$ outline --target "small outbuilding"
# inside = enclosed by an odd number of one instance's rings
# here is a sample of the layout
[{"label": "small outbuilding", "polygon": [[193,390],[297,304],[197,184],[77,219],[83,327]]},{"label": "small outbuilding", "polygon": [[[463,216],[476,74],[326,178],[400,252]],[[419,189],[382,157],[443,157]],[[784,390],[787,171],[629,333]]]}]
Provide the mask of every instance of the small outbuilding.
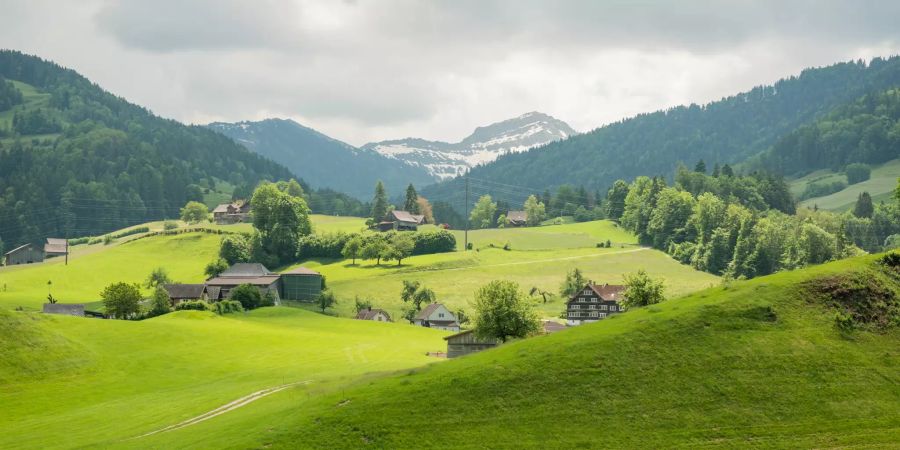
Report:
[{"label": "small outbuilding", "polygon": [[44,261],[45,255],[43,250],[32,244],[24,244],[5,253],[5,265],[11,265],[28,264],[40,262]]},{"label": "small outbuilding", "polygon": [[509,226],[516,227],[522,227],[527,225],[527,215],[525,211],[508,211],[506,218]]},{"label": "small outbuilding", "polygon": [[64,256],[68,254],[68,242],[66,239],[56,238],[47,238],[46,242],[44,246],[44,251],[46,258],[49,258],[59,256]]},{"label": "small outbuilding", "polygon": [[218,224],[230,224],[244,222],[248,220],[251,210],[251,206],[249,202],[240,200],[231,203],[221,204],[214,208],[212,212],[214,221]]},{"label": "small outbuilding", "polygon": [[382,222],[378,224],[378,229],[381,231],[387,231],[391,229],[399,231],[416,231],[418,226],[424,223],[424,215],[418,215],[412,214],[406,211],[396,210],[392,210]]},{"label": "small outbuilding", "polygon": [[381,309],[374,309],[370,307],[357,312],[356,320],[367,320],[385,322],[392,322],[389,314],[385,311]]},{"label": "small outbuilding", "polygon": [[71,304],[49,303],[43,304],[42,312],[45,314],[51,314],[66,315],[80,317],[85,317],[85,304]]},{"label": "small outbuilding", "polygon": [[479,339],[474,332],[474,330],[466,330],[450,336],[444,337],[447,342],[447,357],[452,358],[485,350],[498,346],[498,341],[494,339]]},{"label": "small outbuilding", "polygon": [[172,306],[176,306],[182,302],[191,301],[207,301],[206,284],[165,284],[164,288],[168,294]]},{"label": "small outbuilding", "polygon": [[281,273],[282,294],[282,298],[288,300],[307,301],[311,301],[317,298],[320,294],[322,290],[322,275],[315,271],[301,266]]}]

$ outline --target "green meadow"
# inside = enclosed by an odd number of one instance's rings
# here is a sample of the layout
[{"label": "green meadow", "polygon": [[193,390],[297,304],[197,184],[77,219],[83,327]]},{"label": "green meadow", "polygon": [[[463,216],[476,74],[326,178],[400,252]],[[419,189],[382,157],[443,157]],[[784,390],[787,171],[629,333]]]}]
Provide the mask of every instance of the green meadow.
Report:
[{"label": "green meadow", "polygon": [[[897,181],[900,176],[900,158],[873,168],[870,179],[850,186],[841,191],[825,196],[808,199],[802,202],[798,206],[838,211],[844,211],[852,209],[859,195],[863,192],[868,192],[876,203],[883,200],[888,201],[897,187]],[[837,174],[826,171],[817,171],[815,178],[822,177],[824,181],[831,181],[842,180],[846,182],[846,177],[842,174]],[[791,183],[792,191],[799,194],[806,185],[802,180],[811,179],[813,173]]]},{"label": "green meadow", "polygon": [[[823,299],[810,294],[806,287],[813,280],[843,276],[870,268],[875,257],[863,257],[711,288],[651,307],[637,308],[608,320],[525,340],[439,364],[359,381],[353,386],[298,399],[288,393],[278,394],[224,418],[152,437],[130,447],[407,448],[895,448],[900,439],[900,335],[897,330],[841,332],[834,324],[835,310]],[[900,292],[896,279],[884,287]]]},{"label": "green meadow", "polygon": [[445,333],[421,327],[340,319],[292,308],[265,308],[251,312],[222,316],[204,312],[183,311],[140,322],[76,318],[0,310],[0,392],[0,448],[38,448],[105,447],[130,443],[144,448],[143,440],[126,440],[200,415],[258,390],[294,382],[309,382],[277,395],[285,399],[299,399],[380,372],[415,367],[438,361],[424,353],[443,349]]}]

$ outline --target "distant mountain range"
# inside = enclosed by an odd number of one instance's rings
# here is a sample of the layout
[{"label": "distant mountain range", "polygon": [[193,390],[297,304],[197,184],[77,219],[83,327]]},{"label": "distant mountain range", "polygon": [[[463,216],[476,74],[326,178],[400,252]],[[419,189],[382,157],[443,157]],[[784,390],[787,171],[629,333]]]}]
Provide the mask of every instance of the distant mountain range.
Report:
[{"label": "distant mountain range", "polygon": [[464,173],[466,169],[496,160],[501,155],[520,152],[577,134],[573,129],[564,122],[539,112],[531,112],[518,117],[478,128],[469,136],[457,143],[451,143],[411,138],[370,143],[358,148],[290,120],[282,119],[268,119],[256,122],[212,123],[206,126],[229,137],[253,151],[282,164],[314,186],[332,188],[363,199],[371,198],[376,180],[384,181],[390,195],[399,195],[409,183],[422,187]]},{"label": "distant mountain range", "polygon": [[462,174],[467,169],[496,160],[501,155],[521,152],[578,134],[569,125],[562,121],[540,112],[530,112],[521,116],[478,128],[469,136],[457,143],[451,143],[413,138],[384,141],[366,144],[361,148],[373,150],[387,157],[396,159],[410,165],[423,168],[436,179],[442,180]]}]

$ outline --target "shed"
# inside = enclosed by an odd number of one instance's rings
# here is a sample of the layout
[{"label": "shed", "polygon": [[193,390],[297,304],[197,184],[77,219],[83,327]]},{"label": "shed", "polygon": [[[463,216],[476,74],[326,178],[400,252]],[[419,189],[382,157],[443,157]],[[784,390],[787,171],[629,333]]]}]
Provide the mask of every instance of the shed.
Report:
[{"label": "shed", "polygon": [[310,301],[318,297],[322,290],[322,276],[317,272],[301,266],[291,270],[281,273],[282,289],[282,298],[287,300]]},{"label": "shed", "polygon": [[525,211],[508,211],[506,218],[509,225],[514,227],[519,226],[527,226],[527,215]]},{"label": "shed", "polygon": [[469,354],[492,348],[498,345],[497,340],[493,339],[482,340],[477,338],[473,330],[467,330],[444,338],[447,342],[447,357],[452,358]]},{"label": "shed", "polygon": [[79,317],[85,317],[85,308],[84,304],[69,304],[47,303],[43,305],[42,312],[46,314],[52,314],[67,315]]},{"label": "shed", "polygon": [[374,309],[370,307],[357,312],[356,320],[366,320],[386,322],[392,322],[389,314],[385,311],[381,309]]},{"label": "shed", "polygon": [[47,238],[46,243],[44,246],[44,251],[47,258],[58,256],[65,256],[68,252],[68,242],[66,239],[54,238]]},{"label": "shed", "polygon": [[5,253],[5,264],[10,265],[29,264],[43,261],[45,256],[43,250],[31,244],[24,244]]}]

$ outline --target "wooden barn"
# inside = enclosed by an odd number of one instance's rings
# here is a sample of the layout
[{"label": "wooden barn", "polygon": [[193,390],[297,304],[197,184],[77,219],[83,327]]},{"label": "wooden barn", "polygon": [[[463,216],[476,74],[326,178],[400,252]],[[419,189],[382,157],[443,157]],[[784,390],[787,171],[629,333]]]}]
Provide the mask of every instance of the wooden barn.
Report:
[{"label": "wooden barn", "polygon": [[447,358],[453,358],[477,352],[495,347],[499,344],[495,339],[484,340],[478,339],[473,330],[467,330],[444,338],[447,342]]},{"label": "wooden barn", "polygon": [[26,244],[15,248],[5,253],[5,263],[7,266],[11,265],[28,264],[40,262],[44,261],[45,255],[43,249],[31,244]]},{"label": "wooden barn", "polygon": [[172,306],[176,306],[181,303],[187,301],[207,301],[206,284],[167,284],[163,286],[168,295]]}]

